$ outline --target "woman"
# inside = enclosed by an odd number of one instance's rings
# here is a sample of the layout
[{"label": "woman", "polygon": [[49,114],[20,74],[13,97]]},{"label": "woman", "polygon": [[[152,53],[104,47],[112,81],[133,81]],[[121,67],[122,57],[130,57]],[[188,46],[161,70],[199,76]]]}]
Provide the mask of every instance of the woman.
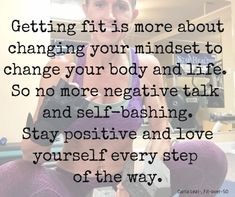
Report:
[{"label": "woman", "polygon": [[[134,75],[112,75],[108,72],[103,72],[102,75],[85,75],[81,76],[75,75],[70,78],[70,82],[77,83],[80,87],[97,88],[100,96],[93,97],[89,96],[88,100],[92,100],[89,107],[110,105],[116,110],[120,110],[122,105],[127,109],[134,109],[141,110],[143,105],[155,108],[162,106],[166,109],[165,97],[149,97],[141,98],[137,97],[127,101],[114,96],[112,97],[105,97],[103,91],[108,83],[111,88],[140,87],[144,84],[150,88],[153,84],[159,87],[163,87],[163,79],[159,76],[152,76],[150,67],[159,65],[158,61],[155,57],[148,55],[137,55],[131,50],[126,50],[126,54],[103,54],[98,51],[94,57],[90,57],[91,50],[89,46],[93,44],[108,45],[124,45],[125,32],[111,32],[112,24],[115,20],[118,27],[125,23],[130,26],[138,15],[138,11],[135,7],[135,0],[87,0],[83,7],[87,19],[94,20],[96,25],[101,19],[105,24],[107,32],[97,32],[91,33],[91,39],[87,48],[85,57],[76,59],[76,65],[82,66],[97,65],[102,65],[107,68],[110,63],[118,67],[122,65],[129,66],[135,63],[138,65],[148,66],[144,77],[140,79]],[[13,172],[24,172],[24,182],[28,179],[27,185],[29,185],[33,174],[38,177],[33,180],[34,184],[21,191],[21,195],[28,196],[79,196],[84,196],[96,187],[112,185],[115,188],[118,184],[118,189],[117,196],[129,196],[121,184],[115,183],[111,183],[97,184],[95,177],[95,172],[104,170],[108,173],[113,174],[122,172],[124,163],[122,160],[114,161],[107,156],[104,161],[98,161],[88,162],[84,161],[74,162],[70,161],[62,162],[58,162],[56,170],[46,170],[42,167],[36,166],[32,167],[30,163],[21,161],[5,165],[5,172],[10,179]],[[124,129],[137,130],[143,121],[142,119],[124,119],[120,114],[110,115],[110,118],[103,120],[85,118],[75,121],[68,129],[92,130],[94,127],[110,129],[113,127],[118,130]],[[88,152],[91,148],[100,152],[104,147],[109,153],[118,151],[128,152],[132,152],[132,140],[126,139],[117,141],[91,140],[78,141],[74,140],[67,144],[64,144],[63,151],[70,152],[77,150],[81,152]],[[52,59],[47,66],[60,65],[62,76],[54,76],[48,80],[41,79],[41,87],[47,88],[57,84],[60,79],[66,71],[65,66],[74,64],[74,57],[68,55]],[[48,152],[51,147],[41,146],[29,140],[22,140],[22,146],[23,156],[24,160],[32,161],[32,152]],[[148,151],[152,151],[157,152],[160,157],[165,151],[169,151],[172,143],[168,140],[158,140],[149,142]],[[187,183],[190,179],[185,178],[180,185],[176,183],[181,181],[174,180],[183,172],[173,168],[178,164],[169,161],[168,165],[173,175],[172,179],[176,182],[171,184],[174,191],[185,187],[185,179]],[[167,126],[167,119],[159,119],[149,118],[149,125],[151,130],[164,130]],[[76,183],[73,179],[73,174],[83,174],[86,170],[90,170],[90,183]],[[41,96],[34,118],[36,122],[40,108],[44,100]],[[216,187],[220,185],[226,170],[222,170],[221,175]],[[10,188],[7,193],[2,189],[6,196],[12,194]],[[197,144],[208,146],[208,143],[201,142]],[[181,163],[180,167],[185,169],[188,167]],[[178,149],[184,150],[182,145],[178,145]],[[216,148],[210,144],[209,147]],[[20,184],[19,180],[15,185]],[[189,172],[194,171],[189,168]],[[224,155],[220,152],[221,157]]]}]

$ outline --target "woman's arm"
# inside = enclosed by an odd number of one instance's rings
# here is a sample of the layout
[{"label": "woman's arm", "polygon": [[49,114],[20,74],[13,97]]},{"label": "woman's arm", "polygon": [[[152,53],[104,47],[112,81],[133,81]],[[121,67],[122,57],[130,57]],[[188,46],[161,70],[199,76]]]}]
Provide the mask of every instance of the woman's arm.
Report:
[{"label": "woman's arm", "polygon": [[[140,66],[148,66],[148,67],[144,76],[142,80],[141,81],[141,85],[145,84],[148,87],[152,87],[153,83],[154,84],[158,87],[164,87],[164,84],[162,76],[157,76],[153,75],[152,71],[154,66],[158,66],[160,65],[158,60],[153,56],[149,55],[139,55],[139,58]],[[163,139],[161,140],[150,140],[150,141],[147,146],[145,151],[150,152],[158,152],[159,157],[163,158],[162,157],[164,152],[166,152],[170,150],[171,142],[170,140]],[[167,106],[165,97],[163,96],[159,96],[161,97],[145,97],[144,100],[143,104],[146,106],[150,106],[157,109],[159,106],[163,106],[165,110],[167,110]],[[148,120],[149,124],[149,128],[152,130],[158,130],[163,131],[168,125],[168,119],[150,118]],[[123,186],[121,182],[117,187],[116,197],[129,197],[129,195],[125,188]]]},{"label": "woman's arm", "polygon": [[[157,87],[164,87],[164,83],[162,75],[154,75],[153,73],[153,69],[154,65],[159,67],[160,65],[159,61],[154,56],[150,55],[140,55],[139,57],[140,65],[147,65],[148,67],[142,81],[142,85],[144,83],[147,87],[151,87],[154,85]],[[163,139],[159,140],[150,140],[150,141],[147,147],[147,151],[151,151],[158,152],[159,157],[162,157],[164,152],[169,151],[171,145],[171,141],[167,139]],[[157,109],[161,106],[162,106],[166,113],[167,108],[166,99],[164,96],[160,95],[161,96],[151,97],[145,97],[144,100],[144,105],[146,106],[150,106],[153,108]],[[168,125],[168,119],[166,118],[149,118],[148,121],[150,130],[155,130],[164,131]]]},{"label": "woman's arm", "polygon": [[[60,75],[53,75],[51,72],[51,77],[47,79],[46,79],[42,77],[40,81],[40,87],[46,89],[53,86],[56,86],[61,77],[63,77],[63,76],[65,72],[65,66],[71,64],[72,64],[73,59],[71,56],[67,55],[68,56],[60,56],[50,60],[46,66],[52,66],[50,67],[56,66],[60,67]],[[44,146],[40,145],[36,143],[29,139],[25,140],[23,139],[21,143],[21,149],[23,153],[23,159],[31,161],[34,159],[33,152],[50,152],[51,146],[52,145]],[[39,97],[37,106],[33,117],[33,121],[36,122],[38,118],[38,115],[39,111],[44,99],[44,97]]]}]

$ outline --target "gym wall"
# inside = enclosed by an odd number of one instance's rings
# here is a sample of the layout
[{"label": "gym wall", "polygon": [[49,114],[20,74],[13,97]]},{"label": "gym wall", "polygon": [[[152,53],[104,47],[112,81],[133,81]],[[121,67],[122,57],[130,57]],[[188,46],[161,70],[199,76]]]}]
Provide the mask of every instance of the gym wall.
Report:
[{"label": "gym wall", "polygon": [[[44,66],[48,60],[47,56],[37,55],[14,55],[8,53],[8,46],[19,41],[26,44],[33,44],[40,43],[46,45],[50,43],[50,37],[48,34],[20,33],[11,31],[11,24],[12,20],[17,19],[27,22],[33,19],[38,20],[36,19],[48,20],[50,17],[50,0],[37,1],[25,0],[21,0],[17,1],[13,0],[3,0],[0,7],[1,27],[2,25],[0,40],[1,45],[0,50],[0,58],[1,56],[0,64],[2,69],[5,66],[10,65],[14,62],[20,65],[37,65]],[[0,106],[1,111],[0,116],[0,137],[7,137],[8,142],[16,142],[21,140],[22,129],[25,125],[27,114],[30,112],[34,113],[37,102],[36,98],[32,96],[26,97],[12,97],[11,94],[12,85],[15,84],[20,83],[22,87],[25,85],[31,89],[38,86],[40,77],[20,77],[22,76],[14,77],[6,76],[0,71],[1,84],[0,82],[1,99]]]}]

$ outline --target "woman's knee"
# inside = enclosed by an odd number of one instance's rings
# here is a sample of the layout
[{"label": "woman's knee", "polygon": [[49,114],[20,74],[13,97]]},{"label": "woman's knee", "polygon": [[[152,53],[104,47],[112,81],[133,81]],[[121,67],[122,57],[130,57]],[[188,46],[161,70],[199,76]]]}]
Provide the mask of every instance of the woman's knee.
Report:
[{"label": "woman's knee", "polygon": [[172,146],[171,150],[175,149],[174,150],[179,153],[179,154],[183,152],[190,153],[194,153],[197,155],[197,159],[191,165],[187,162],[182,160],[176,161],[172,160],[166,163],[170,170],[171,174],[171,180],[172,190],[175,192],[180,189],[201,189],[203,186],[206,189],[218,189],[224,181],[227,171],[227,161],[225,153],[216,145],[209,141],[186,141],[184,142],[177,143]]},{"label": "woman's knee", "polygon": [[23,192],[24,189],[27,184],[30,183],[30,178],[32,175],[32,171],[36,169],[36,167],[31,163],[27,161],[21,160],[14,160],[16,161],[11,161],[4,164],[0,166],[0,181],[1,185],[0,190],[1,195],[6,196],[16,196],[13,194],[17,194],[18,193],[18,189],[15,188],[21,188],[21,192]]},{"label": "woman's knee", "polygon": [[32,162],[23,160],[14,160],[16,161],[11,161],[4,164],[0,166],[0,170],[2,177],[5,173],[5,175],[13,174],[14,176],[14,177],[21,174],[25,174],[23,175],[25,176],[32,173],[32,171],[38,170],[38,168],[42,168],[43,167],[32,164]]},{"label": "woman's knee", "polygon": [[[193,153],[197,156],[194,157],[195,160],[193,164],[192,164],[188,162],[183,162],[186,164],[190,166],[191,165],[198,166],[206,168],[208,167],[208,170],[211,171],[218,169],[224,174],[226,174],[227,170],[227,159],[225,153],[214,143],[209,141],[203,140],[196,140],[194,141],[187,141],[179,143],[174,144],[170,150],[175,149],[176,151],[180,153],[184,152],[189,153]],[[182,164],[182,162],[178,162],[176,163]]]}]

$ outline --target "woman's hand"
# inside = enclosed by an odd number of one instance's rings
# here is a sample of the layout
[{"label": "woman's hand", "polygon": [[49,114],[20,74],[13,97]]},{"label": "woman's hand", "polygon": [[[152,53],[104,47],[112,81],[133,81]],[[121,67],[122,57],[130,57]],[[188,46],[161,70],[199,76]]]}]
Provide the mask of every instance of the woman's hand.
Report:
[{"label": "woman's hand", "polygon": [[121,182],[120,184],[117,185],[117,189],[116,196],[114,197],[129,197],[129,194],[128,193],[123,186]]},{"label": "woman's hand", "polygon": [[151,140],[148,144],[145,151],[148,152],[158,152],[158,156],[160,159],[164,159],[163,158],[165,152],[169,152],[171,147],[171,141],[169,140],[163,139],[161,140]]}]

